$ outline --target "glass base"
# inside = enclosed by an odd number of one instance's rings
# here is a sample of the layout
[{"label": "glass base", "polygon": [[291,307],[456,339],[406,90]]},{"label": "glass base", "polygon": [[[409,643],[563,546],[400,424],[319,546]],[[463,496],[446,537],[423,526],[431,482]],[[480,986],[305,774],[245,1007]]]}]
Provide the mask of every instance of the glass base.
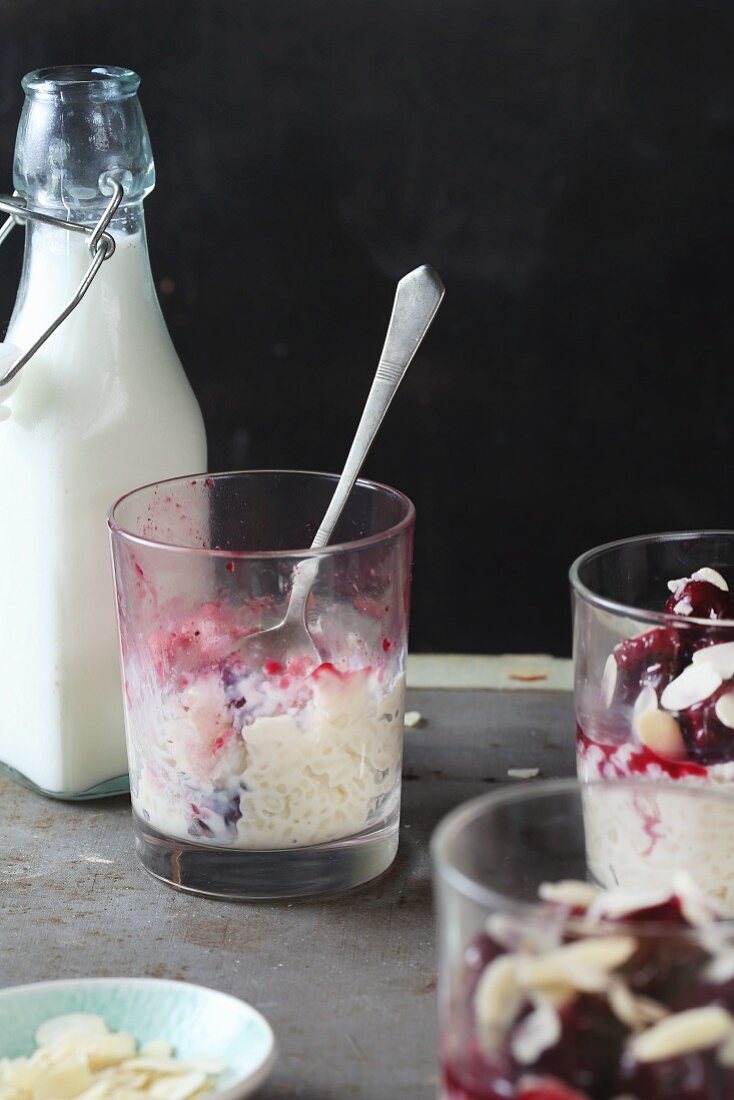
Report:
[{"label": "glass base", "polygon": [[10,766],[0,762],[0,773],[4,774],[21,785],[43,796],[62,801],[85,801],[130,793],[129,778],[127,773],[102,782],[81,792],[68,792],[48,790],[35,783],[23,774]]},{"label": "glass base", "polygon": [[247,900],[310,897],[344,892],[361,885],[382,874],[393,863],[398,847],[398,814],[390,821],[359,835],[314,846],[286,849],[249,851],[196,844],[163,836],[133,812],[137,855],[146,871],[159,880],[182,891],[218,898]]}]

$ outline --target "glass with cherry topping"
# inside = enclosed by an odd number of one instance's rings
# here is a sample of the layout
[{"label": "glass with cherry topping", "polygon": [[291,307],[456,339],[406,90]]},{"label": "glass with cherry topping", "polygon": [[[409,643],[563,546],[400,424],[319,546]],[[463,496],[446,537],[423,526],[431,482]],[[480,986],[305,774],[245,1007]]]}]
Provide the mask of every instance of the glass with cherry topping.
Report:
[{"label": "glass with cherry topping", "polygon": [[578,765],[580,778],[616,778],[637,775],[710,784],[729,783],[734,777],[734,590],[734,532],[673,533],[625,540],[588,551],[573,564],[570,575],[574,598],[574,646]]},{"label": "glass with cherry topping", "polygon": [[674,870],[677,833],[660,827],[658,845],[670,849],[642,887],[635,870],[622,867],[620,883],[608,890],[589,879],[587,795],[594,794],[597,812],[613,819],[618,807],[613,797],[624,790],[629,799],[666,799],[669,818],[711,821],[721,838],[734,829],[734,799],[720,791],[639,780],[584,785],[572,780],[513,786],[460,806],[441,823],[432,840],[439,938],[439,1026],[442,1100],[732,1100],[734,1094],[734,906],[708,894],[697,877],[698,868],[680,859]]},{"label": "glass with cherry topping", "polygon": [[[134,827],[138,857],[151,874],[184,890],[224,897],[285,897],[329,893],[353,887],[383,872],[395,857],[398,841],[406,655],[414,508],[398,491],[364,480],[355,485],[329,546],[315,552],[308,548],[334,490],[336,478],[326,474],[256,471],[181,478],[136,489],[114,505],[109,519],[116,584]],[[276,659],[243,644],[247,636],[283,621],[297,564],[313,557],[319,560],[305,615],[319,659],[294,654]]]}]

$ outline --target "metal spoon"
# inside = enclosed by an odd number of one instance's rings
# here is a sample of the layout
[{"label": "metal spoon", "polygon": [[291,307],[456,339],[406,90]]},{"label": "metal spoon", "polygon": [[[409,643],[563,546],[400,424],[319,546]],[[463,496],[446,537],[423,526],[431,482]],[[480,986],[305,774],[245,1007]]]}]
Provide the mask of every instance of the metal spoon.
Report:
[{"label": "metal spoon", "polygon": [[[438,274],[430,266],[424,265],[405,275],[398,283],[392,312],[379,364],[349,453],[334,494],[311,546],[316,549],[327,545],[389,406],[442,301],[445,288]],[[240,641],[239,652],[247,663],[255,664],[270,660],[282,662],[291,657],[308,657],[318,664],[322,658],[312,639],[306,623],[306,604],[318,571],[320,558],[316,556],[302,560],[294,571],[292,590],[284,619],[274,627],[253,634]]]}]

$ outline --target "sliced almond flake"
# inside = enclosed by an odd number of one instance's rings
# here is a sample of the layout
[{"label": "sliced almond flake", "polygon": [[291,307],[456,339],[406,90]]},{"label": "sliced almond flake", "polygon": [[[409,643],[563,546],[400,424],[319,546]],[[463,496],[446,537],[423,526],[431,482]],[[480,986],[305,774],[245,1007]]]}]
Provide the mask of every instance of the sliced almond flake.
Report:
[{"label": "sliced almond flake", "polygon": [[651,999],[634,995],[624,981],[616,979],[610,982],[607,995],[609,1005],[619,1021],[634,1031],[638,1031],[645,1027],[662,1019],[669,1014],[666,1007]]},{"label": "sliced almond flake", "polygon": [[79,1095],[78,1100],[101,1100],[110,1094],[110,1082],[104,1079],[100,1080],[98,1079],[91,1087]]},{"label": "sliced almond flake", "polygon": [[556,1008],[560,1008],[574,1001],[578,995],[578,991],[568,981],[555,985],[546,985],[540,990],[528,990],[527,995],[532,1004],[536,1006],[547,1003]]},{"label": "sliced almond flake", "polygon": [[540,885],[538,893],[541,900],[550,902],[576,909],[585,909],[594,902],[599,894],[598,888],[583,880],[562,880],[558,882],[545,882]]},{"label": "sliced almond flake", "polygon": [[485,1051],[491,1052],[499,1049],[504,1041],[507,1033],[520,1012],[525,998],[517,980],[517,965],[518,957],[514,955],[503,955],[494,960],[482,972],[474,997],[474,1004],[477,1020],[480,1044]]},{"label": "sliced almond flake", "polygon": [[48,1046],[62,1038],[66,1039],[84,1035],[105,1035],[110,1033],[105,1020],[97,1014],[73,1013],[54,1017],[47,1020],[38,1027],[34,1038],[39,1047]]},{"label": "sliced almond flake", "polygon": [[716,702],[715,707],[715,712],[717,717],[722,724],[728,728],[734,729],[734,690],[719,697]]},{"label": "sliced almond flake", "polygon": [[634,717],[634,727],[640,742],[657,755],[667,760],[678,760],[684,758],[687,754],[687,747],[680,727],[673,715],[661,710],[656,709],[646,711]]},{"label": "sliced almond flake", "polygon": [[31,1058],[27,1059],[20,1058],[14,1060],[6,1068],[4,1074],[4,1082],[9,1085],[31,1091],[34,1085],[41,1077],[46,1072],[51,1068],[51,1062],[47,1059],[43,1061],[35,1061]]},{"label": "sliced almond flake", "polygon": [[81,1046],[89,1061],[89,1065],[94,1071],[118,1064],[134,1056],[136,1052],[136,1043],[133,1036],[124,1032],[117,1032],[110,1035],[86,1038]]},{"label": "sliced almond flake", "polygon": [[691,574],[691,580],[707,582],[728,593],[729,589],[728,584],[720,573],[711,567],[704,567]]},{"label": "sliced almond flake", "polygon": [[140,1095],[145,1094],[147,1088],[150,1083],[150,1078],[146,1077],[141,1079],[140,1075],[130,1075],[123,1071],[114,1073],[109,1077],[96,1083],[104,1087],[104,1092],[100,1094],[101,1098],[107,1096],[113,1100],[117,1100],[122,1092]]},{"label": "sliced almond flake", "polygon": [[586,965],[578,965],[572,961],[566,963],[564,969],[567,979],[576,992],[591,993],[601,993],[606,992],[610,979],[607,972],[599,968]]},{"label": "sliced almond flake", "polygon": [[126,1069],[135,1070],[142,1070],[162,1074],[179,1074],[193,1070],[199,1070],[213,1076],[223,1072],[226,1067],[221,1060],[208,1057],[203,1057],[183,1060],[171,1057],[142,1057],[138,1056],[125,1061],[124,1065]]},{"label": "sliced almond flake", "polygon": [[186,1065],[192,1069],[200,1070],[210,1076],[216,1076],[225,1072],[226,1066],[224,1062],[220,1059],[208,1057],[200,1057],[187,1060]]},{"label": "sliced almond flake", "polygon": [[705,979],[715,984],[724,984],[734,979],[734,950],[730,949],[714,956],[711,961],[707,964],[703,972]]},{"label": "sliced almond flake", "polygon": [[165,1040],[155,1039],[147,1042],[140,1047],[140,1057],[171,1057],[173,1053],[173,1048],[171,1044]]},{"label": "sliced almond flake", "polygon": [[650,685],[645,685],[640,692],[633,707],[633,721],[643,714],[652,711],[658,710],[658,698],[655,689]]},{"label": "sliced almond flake", "polygon": [[710,664],[700,662],[686,667],[681,674],[668,685],[664,690],[661,697],[661,704],[666,710],[675,711],[681,711],[706,699],[721,686],[723,679],[720,673]]},{"label": "sliced almond flake", "polygon": [[682,914],[686,921],[693,927],[702,928],[723,918],[724,914],[717,907],[713,899],[702,891],[690,873],[684,870],[678,870],[674,873],[672,883],[673,891],[679,902]]},{"label": "sliced almond flake", "polygon": [[601,695],[603,704],[607,709],[611,706],[614,696],[618,674],[618,668],[614,653],[607,656],[601,683]]},{"label": "sliced almond flake", "polygon": [[555,1046],[561,1037],[561,1025],[558,1013],[550,1004],[544,1003],[537,1007],[519,1023],[511,1038],[511,1049],[514,1059],[522,1065],[534,1065],[543,1053]]},{"label": "sliced almond flake", "polygon": [[526,780],[537,777],[539,774],[539,768],[535,767],[529,768],[510,768],[507,772],[508,777],[520,780]]},{"label": "sliced almond flake", "polygon": [[610,1008],[619,1021],[632,1030],[637,1031],[641,1029],[643,1023],[637,1010],[636,999],[626,984],[621,981],[610,982],[607,997]]},{"label": "sliced almond flake", "polygon": [[206,1082],[206,1074],[200,1071],[192,1071],[184,1075],[175,1077],[170,1076],[157,1081],[149,1087],[147,1095],[157,1100],[186,1100],[199,1090]]},{"label": "sliced almond flake", "polygon": [[731,1037],[734,1026],[734,1018],[722,1007],[711,1005],[674,1014],[667,1017],[632,1039],[629,1045],[630,1052],[638,1062],[656,1062],[719,1046]]},{"label": "sliced almond flake", "polygon": [[20,1091],[26,1094],[30,1092],[30,1087],[21,1080],[19,1080],[11,1076],[10,1077],[4,1078],[2,1083],[2,1087],[10,1089],[14,1091]]},{"label": "sliced almond flake", "polygon": [[652,889],[645,891],[636,891],[620,888],[612,889],[600,892],[597,898],[589,909],[588,915],[591,920],[615,920],[642,911],[662,905],[670,900],[673,893],[672,886]]},{"label": "sliced almond flake", "polygon": [[40,1077],[33,1086],[32,1093],[33,1100],[70,1100],[89,1088],[93,1083],[93,1078],[85,1056],[80,1054],[75,1057],[70,1056],[65,1062],[49,1070]]},{"label": "sliced almond flake", "polygon": [[517,965],[517,979],[521,987],[528,990],[542,989],[546,985],[552,986],[567,983],[574,985],[580,981],[580,975],[585,972],[590,982],[596,982],[598,972],[611,972],[629,960],[637,948],[637,941],[628,935],[591,938],[562,946],[540,957],[519,959]]},{"label": "sliced almond flake", "polygon": [[137,1070],[146,1070],[153,1073],[162,1074],[180,1074],[186,1072],[191,1068],[189,1063],[170,1057],[133,1057],[125,1062],[126,1068]]},{"label": "sliced almond flake", "polygon": [[150,1081],[152,1076],[150,1073],[138,1071],[130,1070],[127,1062],[113,1068],[102,1072],[109,1077],[105,1077],[101,1079],[114,1080],[117,1085],[121,1087],[134,1089],[146,1087]]},{"label": "sliced almond flake", "polygon": [[406,711],[404,718],[404,724],[406,728],[410,729],[422,727],[425,724],[421,713],[417,711]]},{"label": "sliced almond flake", "polygon": [[694,665],[712,665],[721,675],[724,681],[734,676],[734,642],[730,641],[704,647],[696,651],[691,658]]}]

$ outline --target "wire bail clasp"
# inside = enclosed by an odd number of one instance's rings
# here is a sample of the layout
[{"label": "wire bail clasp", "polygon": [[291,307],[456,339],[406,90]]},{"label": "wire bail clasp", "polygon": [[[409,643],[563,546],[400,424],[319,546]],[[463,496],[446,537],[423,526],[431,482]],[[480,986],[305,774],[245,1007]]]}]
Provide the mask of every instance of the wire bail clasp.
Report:
[{"label": "wire bail clasp", "polygon": [[27,208],[20,196],[0,196],[0,210],[10,215],[0,229],[0,245],[5,241],[16,224],[24,220],[34,220],[89,236],[90,265],[72,298],[31,347],[17,359],[0,379],[0,389],[10,383],[33,356],[82,300],[97,274],[103,262],[111,257],[115,250],[115,240],[106,230],[123,198],[123,187],[117,180],[108,176],[108,181],[113,190],[113,195],[96,225],[92,227],[76,222],[65,220]]}]

